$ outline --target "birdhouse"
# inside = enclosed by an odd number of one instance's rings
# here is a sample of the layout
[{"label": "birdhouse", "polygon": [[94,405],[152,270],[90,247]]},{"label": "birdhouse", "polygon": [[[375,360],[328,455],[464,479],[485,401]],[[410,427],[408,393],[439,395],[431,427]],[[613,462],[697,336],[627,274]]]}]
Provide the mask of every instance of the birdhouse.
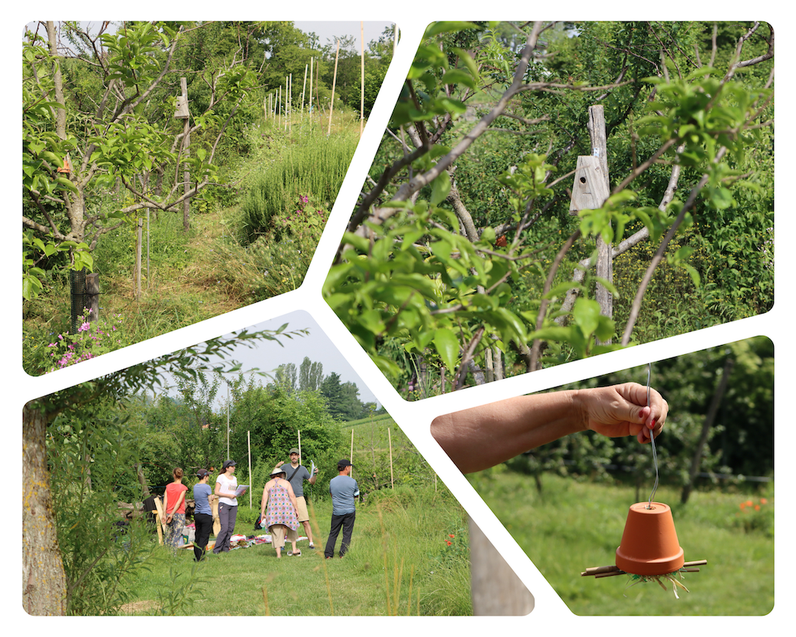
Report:
[{"label": "birdhouse", "polygon": [[606,178],[599,158],[594,156],[578,156],[570,208],[570,214],[576,214],[581,210],[591,210],[601,208],[609,195]]},{"label": "birdhouse", "polygon": [[63,162],[63,166],[57,169],[57,173],[69,174],[71,171],[68,160],[65,156]]},{"label": "birdhouse", "polygon": [[189,119],[188,101],[186,96],[182,95],[176,98],[176,108],[174,118],[181,119]]}]

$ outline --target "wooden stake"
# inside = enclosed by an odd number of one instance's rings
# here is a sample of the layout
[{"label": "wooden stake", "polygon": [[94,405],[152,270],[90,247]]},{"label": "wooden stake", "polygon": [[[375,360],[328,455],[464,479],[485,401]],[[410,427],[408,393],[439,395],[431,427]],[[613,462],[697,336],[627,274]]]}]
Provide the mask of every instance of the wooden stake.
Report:
[{"label": "wooden stake", "polygon": [[388,436],[389,452],[390,462],[391,484],[391,488],[394,489],[393,466],[392,448],[391,443],[391,430],[388,426]]},{"label": "wooden stake", "polygon": [[250,509],[252,506],[252,493],[253,489],[252,478],[251,447],[250,431],[247,431],[248,457],[249,479],[250,484],[249,491]]},{"label": "wooden stake", "polygon": [[[610,193],[610,186],[607,157],[607,147],[604,112],[603,106],[597,105],[589,107],[589,122],[588,127],[592,144],[592,155],[599,160],[605,183],[605,192]],[[612,265],[611,246],[604,241],[601,236],[597,238],[598,258],[596,269],[596,275],[612,282]],[[595,292],[595,299],[600,304],[601,314],[612,319],[612,295],[604,286],[598,283]]]},{"label": "wooden stake", "polygon": [[142,252],[142,231],[143,219],[139,217],[137,220],[136,239],[135,267],[136,275],[136,299],[139,299],[141,295],[141,288]]},{"label": "wooden stake", "polygon": [[311,117],[312,113],[312,92],[313,70],[313,64],[314,58],[310,58],[310,67],[309,78],[310,80],[308,98],[309,96],[308,103],[308,110]]},{"label": "wooden stake", "polygon": [[307,79],[307,65],[305,64],[304,76],[302,88],[301,99],[301,106],[302,120],[303,118],[304,102],[306,85]]},{"label": "wooden stake", "polygon": [[362,135],[364,124],[364,92],[365,88],[364,83],[365,83],[364,62],[364,22],[361,21],[360,26],[361,24],[361,107],[360,130],[360,136]]},{"label": "wooden stake", "polygon": [[[190,130],[189,117],[184,118],[184,155],[188,159],[190,150]],[[190,227],[190,199],[186,198],[183,203],[183,225],[184,231],[188,231]],[[187,194],[190,189],[190,171],[186,162],[183,176],[184,182],[184,192]],[[183,101],[187,108],[188,101],[187,90],[187,79],[183,76],[180,81],[181,83],[181,90]]]},{"label": "wooden stake", "polygon": [[333,82],[330,107],[328,127],[327,132],[327,136],[329,136],[331,131],[334,98],[336,82],[336,78],[338,62],[339,52],[339,40],[337,40],[335,63],[333,78]]}]

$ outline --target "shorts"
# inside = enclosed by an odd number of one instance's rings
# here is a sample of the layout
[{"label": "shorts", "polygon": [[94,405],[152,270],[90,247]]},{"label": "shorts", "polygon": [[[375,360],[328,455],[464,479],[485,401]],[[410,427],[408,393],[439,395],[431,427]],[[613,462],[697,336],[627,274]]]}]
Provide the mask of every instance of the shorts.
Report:
[{"label": "shorts", "polygon": [[297,496],[296,500],[297,502],[297,513],[299,523],[309,520],[308,510],[306,505],[306,501],[304,496]]}]

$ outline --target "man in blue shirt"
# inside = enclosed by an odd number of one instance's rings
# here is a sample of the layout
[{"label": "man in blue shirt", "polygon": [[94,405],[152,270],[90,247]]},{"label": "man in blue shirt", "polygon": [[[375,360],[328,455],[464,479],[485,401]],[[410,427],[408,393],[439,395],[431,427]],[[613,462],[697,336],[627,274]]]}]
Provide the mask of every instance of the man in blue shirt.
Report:
[{"label": "man in blue shirt", "polygon": [[357,481],[350,477],[353,466],[347,459],[338,461],[338,475],[331,480],[329,489],[332,497],[333,507],[330,532],[324,552],[326,559],[331,559],[334,555],[334,550],[339,531],[343,529],[343,537],[339,552],[339,557],[343,557],[347,551],[350,544],[356,515],[355,498],[359,496],[359,491]]}]

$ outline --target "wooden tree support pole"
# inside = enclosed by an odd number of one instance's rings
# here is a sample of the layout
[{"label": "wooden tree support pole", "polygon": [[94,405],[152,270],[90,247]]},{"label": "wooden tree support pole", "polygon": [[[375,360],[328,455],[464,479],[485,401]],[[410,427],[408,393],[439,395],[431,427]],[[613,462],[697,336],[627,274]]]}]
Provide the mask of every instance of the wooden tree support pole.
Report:
[{"label": "wooden tree support pole", "polygon": [[361,96],[360,131],[360,136],[362,135],[364,126],[364,110],[365,74],[364,65],[365,61],[364,54],[364,22],[361,21],[360,25],[361,35]]},{"label": "wooden tree support pole", "polygon": [[[190,128],[189,117],[184,117],[184,148],[185,158],[189,157],[190,149]],[[184,231],[188,231],[190,227],[190,199],[186,198],[183,203],[183,223]],[[181,90],[183,99],[187,111],[188,107],[187,81],[184,76],[181,80]],[[190,191],[190,171],[186,162],[184,173],[184,190],[186,194]]]},{"label": "wooden tree support pole", "polygon": [[337,70],[338,65],[339,49],[339,40],[337,40],[337,44],[336,51],[334,71],[330,106],[329,118],[327,132],[327,138],[331,132],[333,109],[333,105],[335,93]]},{"label": "wooden tree support pole", "polygon": [[[604,107],[599,105],[589,107],[589,122],[588,127],[590,135],[592,148],[592,156],[599,160],[601,171],[604,179],[605,193],[610,193],[609,169],[607,159],[607,144],[604,113]],[[598,259],[596,269],[597,276],[612,282],[612,265],[611,246],[604,241],[601,236],[597,238]],[[596,299],[600,306],[602,315],[612,318],[612,295],[604,286],[598,283],[596,287]],[[603,200],[600,205],[604,204]]]}]

